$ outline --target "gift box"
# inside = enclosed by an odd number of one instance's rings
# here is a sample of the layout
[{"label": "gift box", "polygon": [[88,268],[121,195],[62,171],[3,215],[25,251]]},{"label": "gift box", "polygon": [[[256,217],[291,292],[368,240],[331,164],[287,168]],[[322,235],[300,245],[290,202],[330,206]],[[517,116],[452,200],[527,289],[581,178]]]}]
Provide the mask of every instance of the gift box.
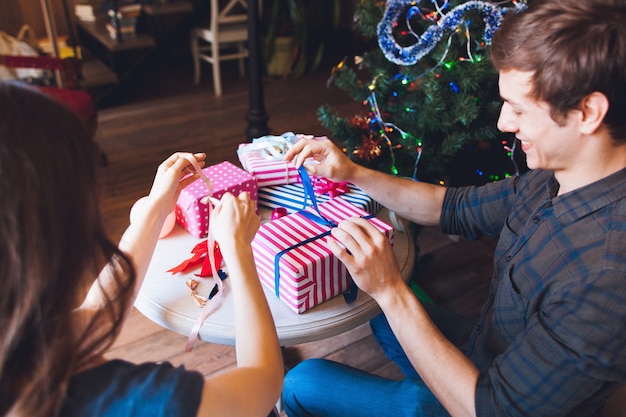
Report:
[{"label": "gift box", "polygon": [[[332,253],[327,247],[326,241],[329,237],[331,227],[324,219],[337,222],[350,217],[359,216],[368,218],[371,223],[388,237],[389,241],[393,244],[394,228],[339,196],[319,205],[319,213],[312,206],[302,211],[276,219],[261,226],[252,243],[253,251],[259,277],[263,284],[269,288],[295,312],[302,313],[327,300],[349,290],[351,281],[347,269]],[[320,219],[319,214],[324,218]]]},{"label": "gift box", "polygon": [[186,187],[180,193],[175,210],[177,223],[191,234],[199,238],[207,237],[209,222],[209,202],[200,201],[210,195],[219,200],[224,193],[230,192],[236,195],[245,191],[249,192],[252,199],[256,201],[258,197],[258,188],[255,178],[247,172],[229,162],[225,161],[216,165],[207,167],[201,170],[212,183],[213,189],[211,194],[208,186],[203,180],[199,179]]},{"label": "gift box", "polygon": [[[297,169],[291,164],[287,164],[284,160],[284,155],[289,148],[302,138],[314,138],[309,135],[295,134],[290,131],[279,136],[269,135],[253,139],[251,143],[244,143],[240,144],[237,150],[237,154],[242,167],[256,178],[259,187],[275,185],[289,184],[299,182],[300,178]],[[309,163],[317,163],[311,158],[309,158]]]},{"label": "gift box", "polygon": [[251,143],[244,143],[240,144],[237,150],[237,154],[243,168],[256,178],[259,187],[271,185],[286,184],[299,181],[299,176],[296,168],[292,165],[288,165],[284,160],[284,154],[299,138],[290,131],[279,136],[269,135],[253,139]]},{"label": "gift box", "polygon": [[[281,207],[286,208],[288,213],[294,213],[303,209],[303,205],[305,193],[304,187],[302,183],[264,187],[260,187],[258,191],[258,202],[259,206],[273,209]],[[375,201],[356,186],[350,183],[343,185],[346,192],[340,195],[342,198],[371,214],[375,214],[381,209],[381,204]],[[328,201],[333,198],[333,194],[326,193],[324,194],[316,194],[316,200],[321,203]]]}]

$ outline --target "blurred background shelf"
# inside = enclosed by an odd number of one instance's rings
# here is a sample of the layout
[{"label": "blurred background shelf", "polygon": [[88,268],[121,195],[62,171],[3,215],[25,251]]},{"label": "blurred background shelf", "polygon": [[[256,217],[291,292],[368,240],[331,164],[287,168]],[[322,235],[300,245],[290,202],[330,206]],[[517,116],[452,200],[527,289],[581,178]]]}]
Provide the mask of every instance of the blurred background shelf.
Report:
[{"label": "blurred background shelf", "polygon": [[86,73],[89,67],[100,67],[92,61],[99,60],[101,64],[106,65],[114,75],[116,82],[135,66],[137,62],[141,59],[152,49],[156,46],[156,42],[154,38],[146,34],[139,34],[124,37],[122,42],[112,38],[106,30],[104,21],[94,22],[87,22],[77,21],[77,33],[79,41],[85,51],[84,70],[84,77],[87,79],[90,74]]},{"label": "blurred background shelf", "polygon": [[[96,79],[100,80],[97,85],[103,86],[101,81],[105,76],[110,81],[114,80],[107,89],[101,87],[94,95],[99,107],[108,107],[121,101],[135,82],[145,76],[147,72],[152,71],[158,63],[189,31],[191,26],[195,21],[198,11],[205,2],[201,1],[196,4],[186,0],[173,0],[160,4],[142,4],[141,15],[137,18],[135,32],[129,35],[122,34],[119,40],[107,31],[107,23],[112,21],[109,17],[92,22],[77,20],[76,24],[78,41],[84,48],[89,56],[85,56],[85,85],[95,84],[88,78],[92,76],[91,71],[96,74]],[[93,60],[99,60],[112,71],[114,77],[102,70]]]}]

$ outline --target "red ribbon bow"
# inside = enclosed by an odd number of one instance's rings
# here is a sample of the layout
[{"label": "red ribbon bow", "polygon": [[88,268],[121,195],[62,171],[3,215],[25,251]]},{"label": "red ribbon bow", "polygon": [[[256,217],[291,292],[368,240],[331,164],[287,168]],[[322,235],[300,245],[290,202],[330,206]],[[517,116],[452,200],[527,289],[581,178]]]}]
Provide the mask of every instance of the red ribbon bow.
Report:
[{"label": "red ribbon bow", "polygon": [[[199,277],[210,277],[213,275],[210,259],[208,255],[208,239],[195,245],[191,252],[193,256],[175,267],[167,271],[173,274],[186,271],[202,264],[201,271],[197,274],[193,274]],[[214,251],[215,269],[218,270],[221,265],[223,257],[220,250],[218,243],[214,241]]]},{"label": "red ribbon bow", "polygon": [[315,192],[322,195],[327,194],[332,198],[346,193],[350,191],[348,186],[348,182],[334,182],[326,178],[322,177],[317,177],[314,182],[313,188]]}]

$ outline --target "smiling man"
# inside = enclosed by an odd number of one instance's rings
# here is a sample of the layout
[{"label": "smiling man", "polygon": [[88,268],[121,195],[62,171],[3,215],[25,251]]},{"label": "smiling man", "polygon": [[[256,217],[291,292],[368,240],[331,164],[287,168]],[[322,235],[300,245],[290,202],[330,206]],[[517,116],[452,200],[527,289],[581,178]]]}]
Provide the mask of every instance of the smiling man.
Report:
[{"label": "smiling man", "polygon": [[397,178],[356,165],[329,141],[300,141],[285,156],[299,167],[307,157],[315,157],[321,164],[307,165],[308,172],[338,181],[351,181],[382,204],[406,218],[422,225],[439,226],[443,232],[475,239],[485,235],[498,235],[490,294],[480,318],[460,345],[461,321],[448,319],[447,313],[419,302],[402,280],[392,250],[380,234],[364,219],[345,220],[331,233],[346,249],[329,239],[328,246],[345,263],[358,286],[376,300],[384,313],[371,322],[374,334],[388,356],[398,364],[407,378],[393,382],[331,361],[313,359],[302,362],[286,375],[283,394],[287,415],[293,416],[588,416],[599,415],[607,398],[626,382],[626,284],[626,118],[626,3],[622,0],[563,0],[534,2],[524,11],[507,16],[492,40],[492,60],[500,75],[499,86],[503,104],[498,126],[502,131],[514,133],[521,144],[530,172],[479,187],[449,188]]}]

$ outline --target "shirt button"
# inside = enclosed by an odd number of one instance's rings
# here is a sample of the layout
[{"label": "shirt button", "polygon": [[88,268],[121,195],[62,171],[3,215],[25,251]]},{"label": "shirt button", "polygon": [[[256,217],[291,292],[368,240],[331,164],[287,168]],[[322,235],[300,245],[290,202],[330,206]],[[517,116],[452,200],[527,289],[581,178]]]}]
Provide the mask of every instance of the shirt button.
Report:
[{"label": "shirt button", "polygon": [[541,222],[541,218],[540,216],[536,216],[533,218],[533,222],[536,224],[537,224]]},{"label": "shirt button", "polygon": [[506,259],[507,263],[511,261],[512,257],[510,255],[506,257]]}]

